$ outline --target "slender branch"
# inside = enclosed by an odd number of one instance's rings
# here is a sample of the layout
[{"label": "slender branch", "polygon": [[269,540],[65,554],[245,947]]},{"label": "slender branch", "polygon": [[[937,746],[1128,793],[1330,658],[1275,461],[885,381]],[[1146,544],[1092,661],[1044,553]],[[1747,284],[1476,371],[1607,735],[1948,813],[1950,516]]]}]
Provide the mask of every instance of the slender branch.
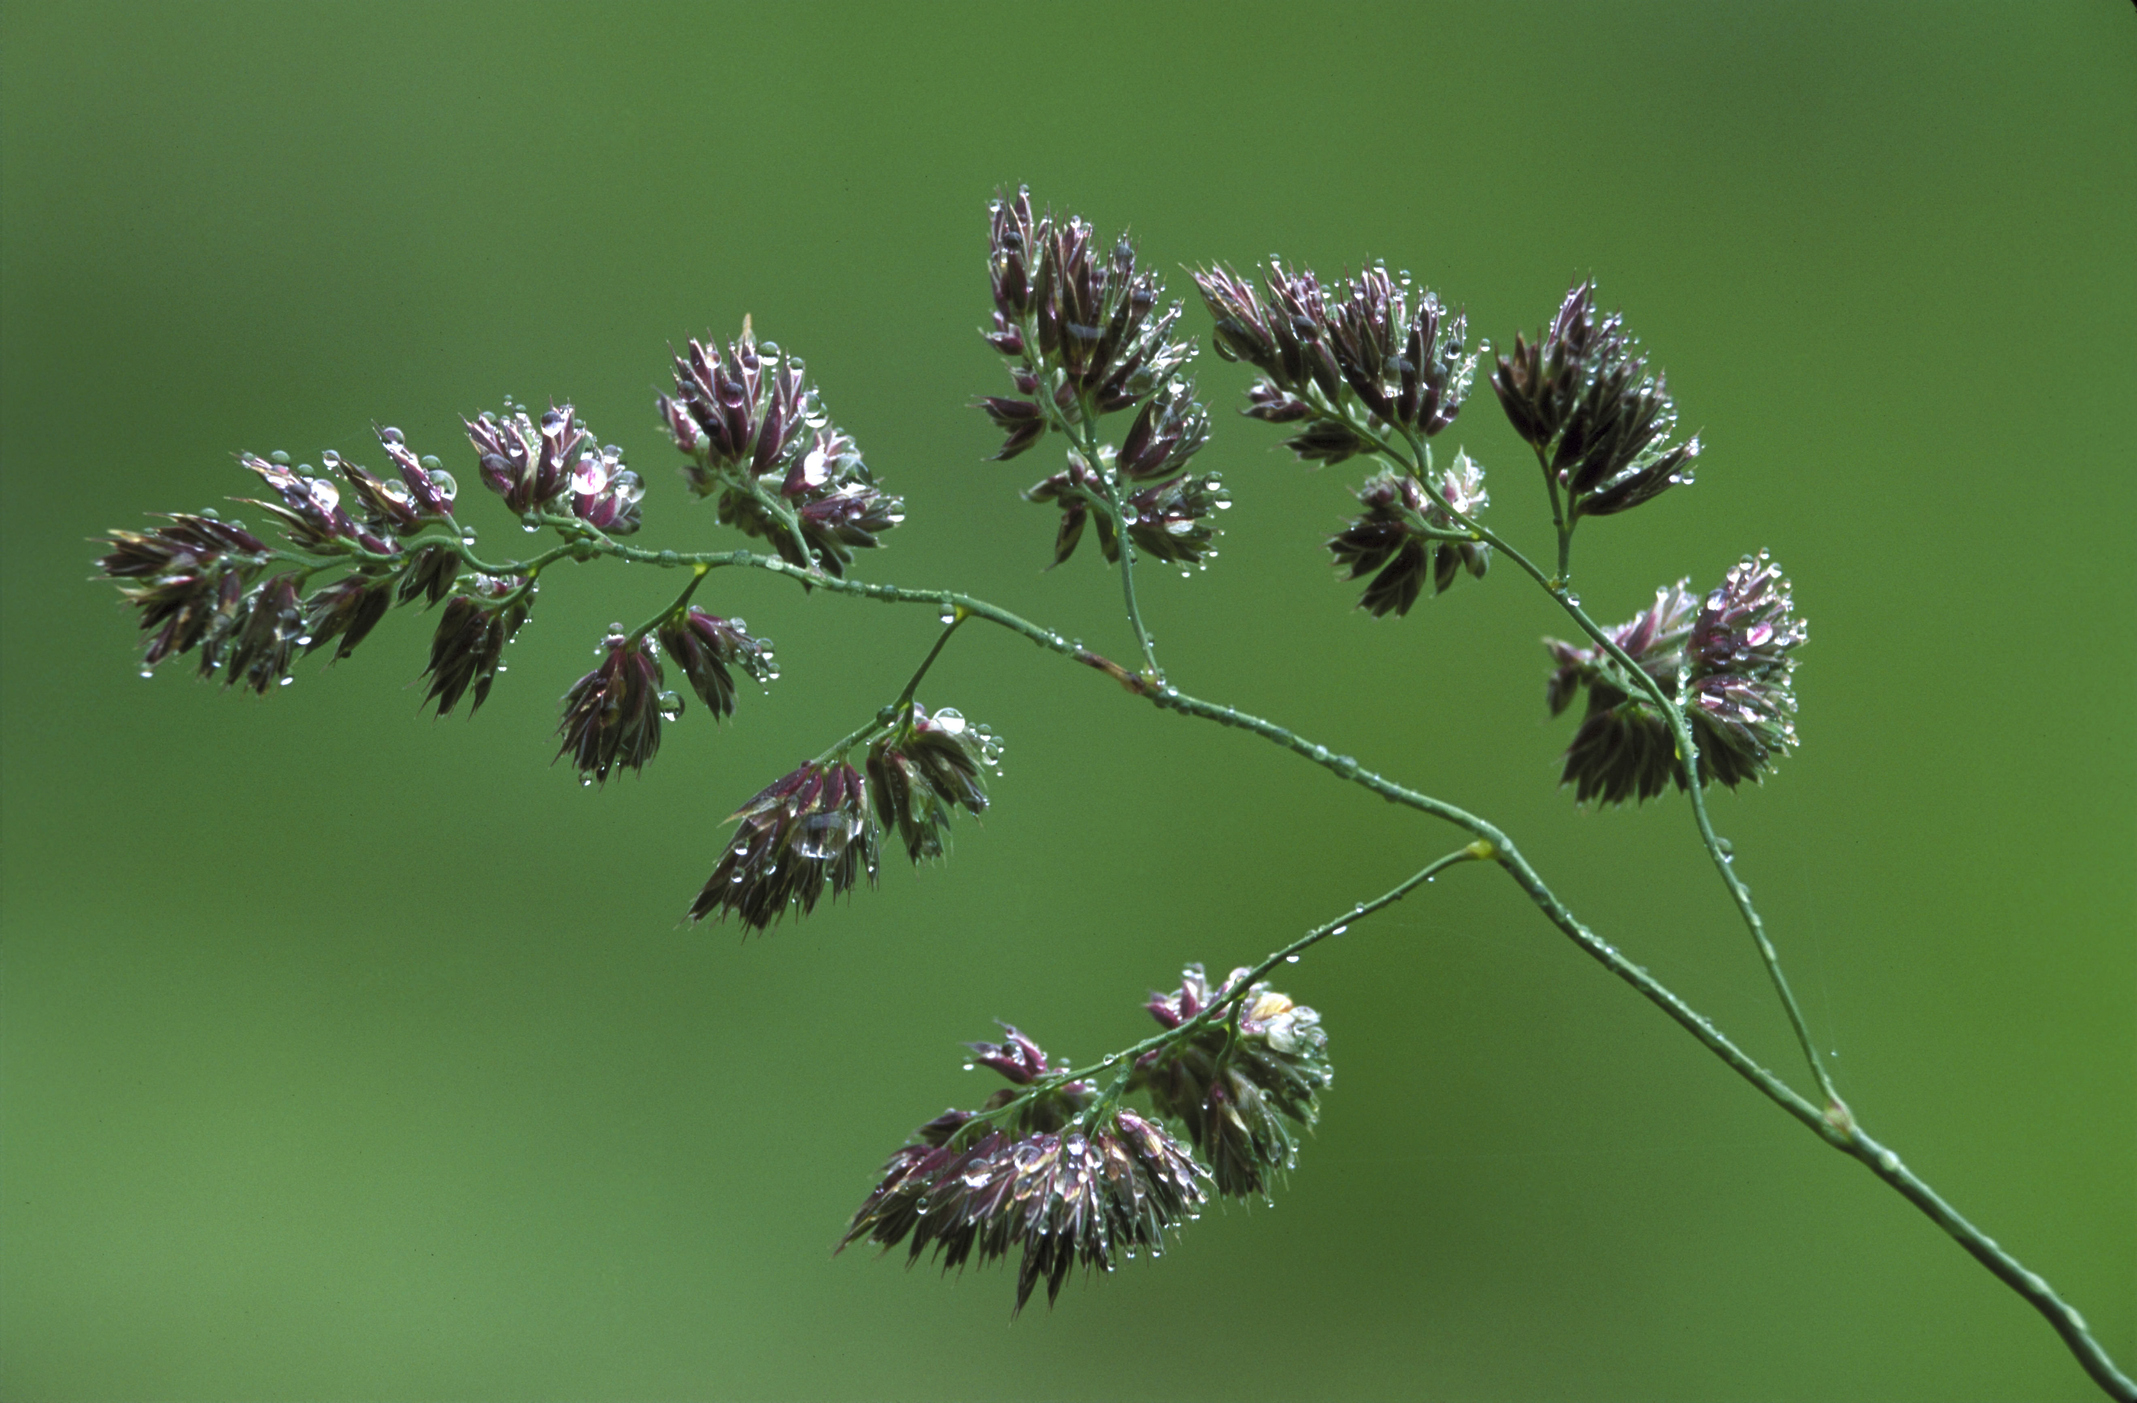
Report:
[{"label": "slender branch", "polygon": [[1556,475],[1551,469],[1542,449],[1538,448],[1536,452],[1547,489],[1554,531],[1558,542],[1558,570],[1554,580],[1546,583],[1548,588],[1564,589],[1570,585],[1570,545],[1572,537],[1572,524],[1567,520]]},{"label": "slender branch", "polygon": [[1147,672],[1154,680],[1163,676],[1155,658],[1154,648],[1140,613],[1134,586],[1134,545],[1129,533],[1118,484],[1109,480],[1107,489],[1114,521],[1120,558],[1120,570],[1125,609],[1144,660]]},{"label": "slender branch", "polygon": [[[1106,493],[1104,507],[1110,513],[1117,548],[1125,612],[1143,658],[1146,673],[1154,679],[1162,679],[1162,673],[1155,658],[1153,645],[1140,612],[1134,585],[1134,545],[1129,533],[1121,485],[1117,472],[1102,472]],[[1100,444],[1096,428],[1097,410],[1092,396],[1085,395],[1081,397],[1079,422],[1073,427],[1062,420],[1062,428],[1076,440],[1085,459],[1094,472],[1100,471]]]},{"label": "slender branch", "polygon": [[893,706],[900,720],[904,719],[920,684],[952,636],[967,619],[974,616],[968,610],[953,606],[951,617],[932,647],[906,685]]},{"label": "slender branch", "polygon": [[712,567],[701,565],[693,568],[691,579],[674,601],[631,632],[630,641],[634,644],[682,612]]},{"label": "slender branch", "polygon": [[1049,1073],[1000,1105],[975,1113],[975,1120],[1011,1119],[1026,1103],[1069,1082],[1098,1077],[1111,1068],[1118,1071],[1108,1095],[1119,1096],[1141,1057],[1187,1038],[1221,1018],[1245,998],[1249,990],[1280,963],[1295,961],[1302,952],[1326,938],[1344,933],[1352,924],[1392,905],[1445,870],[1460,863],[1491,858],[1490,844],[1478,841],[1440,857],[1387,892],[1367,902],[1361,902],[1264,958],[1239,978],[1227,980],[1224,992],[1190,1018],[1084,1067]]}]

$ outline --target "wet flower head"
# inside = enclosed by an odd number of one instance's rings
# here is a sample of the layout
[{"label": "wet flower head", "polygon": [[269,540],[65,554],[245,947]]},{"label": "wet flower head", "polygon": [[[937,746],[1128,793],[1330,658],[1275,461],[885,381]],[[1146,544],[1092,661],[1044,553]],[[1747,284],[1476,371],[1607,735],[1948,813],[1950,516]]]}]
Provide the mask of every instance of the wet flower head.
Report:
[{"label": "wet flower head", "polygon": [[1512,426],[1537,452],[1557,488],[1567,494],[1570,518],[1613,514],[1643,503],[1674,485],[1691,482],[1700,440],[1673,443],[1678,414],[1662,373],[1648,374],[1646,357],[1618,314],[1597,317],[1593,281],[1582,281],[1571,288],[1549,328],[1533,343],[1517,335],[1513,352],[1499,358],[1491,381]]},{"label": "wet flower head", "polygon": [[648,638],[628,636],[614,625],[599,647],[600,664],[573,684],[564,697],[559,756],[570,755],[583,781],[604,782],[612,770],[627,768],[638,770],[659,751],[664,707],[676,704],[663,695],[664,677],[656,646]]},{"label": "wet flower head", "polygon": [[827,890],[836,898],[864,878],[873,885],[879,867],[879,832],[870,813],[866,778],[850,764],[812,761],[763,789],[729,819],[738,825],[721,859],[688,913],[689,920],[734,916],[746,930],[765,931],[790,912],[807,915]]},{"label": "wet flower head", "polygon": [[883,532],[903,521],[903,501],[881,491],[851,438],[831,425],[816,390],[806,383],[803,362],[771,342],[758,342],[746,317],[740,337],[725,348],[695,340],[674,361],[675,394],[659,396],[658,407],[675,443],[689,459],[682,472],[696,495],[714,498],[718,519],[765,541],[790,564],[841,576],[855,549],[876,547]]},{"label": "wet flower head", "polygon": [[583,453],[593,445],[592,435],[578,422],[573,405],[548,408],[537,425],[523,406],[510,406],[502,416],[487,411],[474,420],[463,421],[477,454],[481,478],[517,514],[524,515],[544,509],[569,487],[572,473]]},{"label": "wet flower head", "polygon": [[[1034,214],[1027,189],[998,200],[992,205],[990,267],[996,309],[988,342],[1007,358],[1016,396],[987,397],[979,403],[1006,436],[996,459],[1015,458],[1057,427],[1078,439],[1063,468],[1024,492],[1028,501],[1056,504],[1062,512],[1054,549],[1057,564],[1070,556],[1093,520],[1107,560],[1118,562],[1124,539],[1147,556],[1170,563],[1199,563],[1213,555],[1214,513],[1231,503],[1218,478],[1190,466],[1209,436],[1208,414],[1182,370],[1195,353],[1193,341],[1175,338],[1181,304],[1159,309],[1164,286],[1154,271],[1138,270],[1134,247],[1124,236],[1105,254],[1090,225],[1079,218]],[[1117,448],[1097,444],[1092,419],[1131,408],[1136,413]]]},{"label": "wet flower head", "polygon": [[1135,1068],[1134,1085],[1148,1091],[1159,1114],[1182,1121],[1195,1148],[1209,1163],[1219,1192],[1228,1196],[1266,1195],[1275,1178],[1295,1166],[1297,1146],[1293,1125],[1310,1129],[1318,1116],[1318,1094],[1333,1082],[1318,1013],[1261,983],[1239,990],[1249,971],[1237,970],[1216,990],[1210,989],[1200,964],[1186,967],[1179,990],[1152,998],[1146,1007],[1163,1027],[1177,1029],[1213,1006],[1232,1000],[1226,1012],[1184,1038],[1144,1057]]},{"label": "wet flower head", "polygon": [[456,593],[447,601],[435,633],[426,674],[432,679],[428,697],[441,717],[451,712],[463,695],[471,694],[470,715],[483,704],[502,666],[503,650],[527,619],[535,587],[531,579],[520,576],[494,576],[477,573],[459,578]]},{"label": "wet flower head", "polygon": [[1755,779],[1798,742],[1792,718],[1798,706],[1793,690],[1794,650],[1807,639],[1807,626],[1794,613],[1790,584],[1764,552],[1741,560],[1705,598],[1685,644],[1691,665],[1688,710],[1699,746],[1703,773],[1732,788],[1745,779]]},{"label": "wet flower head", "polygon": [[1467,349],[1465,316],[1447,309],[1435,293],[1377,265],[1333,288],[1325,288],[1311,269],[1294,271],[1272,258],[1264,274],[1262,292],[1235,271],[1221,266],[1196,273],[1194,277],[1214,321],[1213,345],[1222,358],[1250,363],[1263,374],[1249,392],[1248,416],[1272,422],[1305,425],[1286,445],[1307,461],[1338,462],[1371,446],[1351,416],[1359,415],[1367,426],[1429,438],[1454,421],[1472,385],[1478,357]]},{"label": "wet flower head", "polygon": [[660,645],[689,681],[692,688],[716,718],[732,715],[736,698],[732,669],[738,668],[763,685],[779,675],[770,640],[750,637],[745,620],[721,617],[691,606],[682,616],[671,617],[661,625],[658,635]]},{"label": "wet flower head", "polygon": [[[1085,1114],[1093,1098],[1085,1084],[1072,1083],[1049,1094],[1025,1098],[1026,1113],[1006,1118],[952,1109],[918,1129],[913,1142],[893,1155],[838,1246],[866,1239],[888,1250],[910,1239],[909,1262],[934,1252],[946,1272],[976,1259],[983,1265],[1021,1249],[1014,1310],[1019,1313],[1042,1281],[1052,1304],[1075,1265],[1111,1271],[1118,1256],[1161,1255],[1167,1235],[1195,1215],[1206,1199],[1205,1172],[1163,1126],[1117,1105]],[[1044,1052],[1012,1028],[1004,1045],[974,1044],[978,1060],[1000,1071],[1019,1088],[1047,1072]]]},{"label": "wet flower head", "polygon": [[374,430],[381,446],[396,469],[394,477],[382,478],[355,463],[330,454],[331,464],[344,476],[363,511],[365,524],[374,534],[410,535],[427,524],[450,521],[457,485],[435,458],[418,459],[407,446],[400,429],[381,425]]},{"label": "wet flower head", "polygon": [[[1609,632],[1614,642],[1687,713],[1701,757],[1701,779],[1734,787],[1746,780],[1758,781],[1780,755],[1795,747],[1794,650],[1808,634],[1794,613],[1787,580],[1764,554],[1743,559],[1704,600],[1688,591],[1686,580],[1658,592],[1653,606]],[[1555,665],[1545,698],[1555,716],[1586,688],[1588,708],[1566,755],[1562,782],[1574,785],[1577,802],[1645,800],[1687,780],[1667,718],[1601,649],[1546,639]]]},{"label": "wet flower head", "polygon": [[1462,529],[1453,511],[1472,518],[1490,504],[1480,467],[1459,451],[1453,465],[1437,478],[1438,496],[1430,495],[1416,476],[1387,468],[1366,481],[1357,494],[1364,511],[1326,543],[1338,568],[1347,567],[1351,581],[1378,572],[1364,590],[1358,606],[1377,616],[1405,614],[1417,600],[1429,575],[1436,593],[1446,590],[1464,570],[1481,579],[1490,565],[1490,546],[1479,540],[1449,540],[1433,535]]},{"label": "wet flower head", "polygon": [[165,658],[201,649],[200,673],[207,677],[220,665],[222,649],[241,598],[264,566],[268,546],[239,525],[208,514],[173,514],[166,518],[170,524],[145,532],[116,529],[109,532],[111,550],[97,562],[102,574],[118,582],[121,596],[139,611],[139,626],[144,638],[143,663],[151,670]]},{"label": "wet flower head", "polygon": [[866,763],[877,813],[885,826],[895,828],[915,863],[943,857],[952,810],[961,808],[978,817],[989,805],[983,775],[997,763],[1002,745],[986,727],[970,725],[957,711],[945,708],[931,715],[915,704],[904,724],[871,745]]},{"label": "wet flower head", "polygon": [[[399,552],[398,544],[357,523],[341,505],[341,490],[325,475],[313,475],[308,465],[294,469],[287,465],[286,455],[275,455],[279,461],[247,453],[239,455],[240,466],[257,474],[274,495],[274,500],[246,499],[268,511],[292,543],[317,553],[344,553],[352,546],[374,554],[389,555]],[[329,452],[321,456],[328,469],[346,469],[338,454]]]},{"label": "wet flower head", "polygon": [[988,342],[1012,362],[1013,380],[1028,399],[1022,409],[1009,400],[987,402],[991,412],[1012,436],[999,457],[1014,457],[1044,432],[1025,427],[1043,419],[1035,399],[1043,390],[1065,422],[1078,422],[1086,412],[1102,415],[1137,406],[1171,379],[1194,355],[1194,343],[1173,336],[1182,308],[1177,301],[1161,309],[1163,282],[1153,270],[1138,269],[1134,245],[1123,235],[1107,250],[1084,219],[1033,213],[1028,188],[1009,198],[997,198],[990,207],[990,272],[996,311]]},{"label": "wet flower head", "polygon": [[612,445],[581,453],[569,477],[568,498],[572,514],[609,537],[634,534],[642,523],[641,502],[645,491],[638,474],[623,466],[621,450]]}]

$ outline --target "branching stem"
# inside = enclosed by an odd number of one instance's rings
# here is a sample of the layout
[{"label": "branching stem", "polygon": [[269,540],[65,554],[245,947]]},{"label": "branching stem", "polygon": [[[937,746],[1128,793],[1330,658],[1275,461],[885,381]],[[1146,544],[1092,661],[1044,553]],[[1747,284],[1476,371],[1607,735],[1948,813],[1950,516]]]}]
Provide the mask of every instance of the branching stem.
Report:
[{"label": "branching stem", "polygon": [[[490,574],[529,574],[564,554],[583,561],[599,554],[667,568],[691,567],[700,577],[714,568],[744,567],[788,575],[805,587],[891,603],[924,604],[953,610],[958,616],[938,639],[921,674],[965,616],[983,618],[1069,659],[1098,668],[1156,707],[1254,733],[1384,798],[1449,822],[1478,839],[1376,901],[1372,909],[1391,903],[1444,865],[1471,859],[1496,861],[1553,925],[1598,963],[1661,1010],[1746,1081],[1831,1146],[1853,1157],[1912,1203],[2045,1318],[2091,1377],[2111,1398],[2137,1403],[2137,1386],[2115,1366],[2077,1313],[2052,1288],[1949,1205],[1887,1148],[1867,1135],[1835,1096],[1823,1110],[1809,1102],[1648,973],[1579,921],[1502,830],[1464,809],[1396,783],[1276,723],[1184,693],[1148,674],[1133,673],[1054,632],[983,600],[955,591],[909,589],[799,569],[777,557],[746,550],[698,553],[644,550],[607,539],[575,541],[529,561],[494,564],[477,561],[457,536],[451,540],[469,564]],[[1460,513],[1453,514],[1548,589],[1564,610],[1637,681],[1646,676],[1585,613],[1524,556]],[[1651,698],[1671,717],[1697,793],[1696,751],[1681,713],[1649,678]],[[1748,922],[1757,918],[1710,826],[1702,821],[1702,834]],[[1808,1052],[1811,1046],[1761,927],[1752,927]],[[826,757],[851,747],[883,723],[878,719],[826,752]],[[1330,935],[1342,919],[1307,935],[1304,945]],[[276,553],[305,565],[321,564],[308,556]],[[1276,961],[1304,946],[1296,942],[1270,958]]]},{"label": "branching stem", "polygon": [[1748,889],[1734,871],[1732,855],[1715,832],[1705,804],[1698,749],[1684,710],[1656,679],[1627,654],[1610,633],[1586,614],[1566,583],[1571,535],[1570,523],[1561,519],[1558,494],[1553,484],[1552,503],[1559,544],[1559,575],[1549,576],[1527,556],[1484,525],[1447,502],[1428,478],[1424,446],[1407,428],[1408,457],[1381,435],[1371,434],[1379,452],[1412,473],[1440,506],[1529,575],[1564,610],[1577,626],[1625,671],[1628,682],[1639,689],[1665,716],[1686,771],[1686,785],[1692,812],[1703,844],[1751,936],[1796,1037],[1803,1057],[1829,1107],[1845,1118],[1847,1110],[1825,1066]]}]

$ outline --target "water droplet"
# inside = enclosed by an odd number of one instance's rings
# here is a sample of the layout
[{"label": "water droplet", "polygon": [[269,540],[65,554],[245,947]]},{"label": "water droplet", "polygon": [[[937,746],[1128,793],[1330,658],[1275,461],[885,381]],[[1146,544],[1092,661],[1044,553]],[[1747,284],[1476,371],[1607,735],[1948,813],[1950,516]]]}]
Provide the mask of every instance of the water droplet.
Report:
[{"label": "water droplet", "polygon": [[302,647],[308,647],[312,645],[313,641],[312,635],[299,635],[295,640],[296,645]]},{"label": "water droplet", "polygon": [[963,1071],[970,1072],[975,1070],[976,1064],[968,1061],[961,1066]]},{"label": "water droplet", "polygon": [[1292,954],[1285,957],[1286,964],[1295,964],[1299,963],[1301,957],[1297,954]]},{"label": "water droplet", "polygon": [[1330,936],[1339,936],[1347,932],[1348,923],[1335,925],[1329,932]]},{"label": "water droplet", "polygon": [[294,679],[290,677],[280,678],[279,685],[285,687],[291,684]]},{"label": "water droplet", "polygon": [[593,782],[591,777],[585,776],[580,777],[580,783],[582,787],[590,787]]},{"label": "water droplet", "polygon": [[144,668],[140,670],[139,676],[144,679],[150,679],[155,675],[152,668]]}]

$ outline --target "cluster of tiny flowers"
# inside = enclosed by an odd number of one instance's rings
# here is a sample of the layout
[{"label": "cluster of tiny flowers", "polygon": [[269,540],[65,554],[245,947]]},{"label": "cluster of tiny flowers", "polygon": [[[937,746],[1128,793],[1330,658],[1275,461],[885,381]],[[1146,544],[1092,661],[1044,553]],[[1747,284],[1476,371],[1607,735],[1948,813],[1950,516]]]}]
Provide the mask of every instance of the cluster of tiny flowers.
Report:
[{"label": "cluster of tiny flowers", "polygon": [[1428,438],[1454,421],[1473,381],[1478,357],[1466,350],[1466,320],[1462,312],[1449,313],[1430,289],[1412,290],[1408,276],[1392,277],[1378,265],[1334,289],[1325,289],[1312,269],[1294,272],[1272,259],[1263,279],[1267,300],[1249,281],[1223,266],[1194,274],[1214,322],[1213,346],[1224,359],[1249,363],[1262,373],[1250,392],[1246,415],[1274,423],[1304,426],[1287,444],[1303,461],[1337,462],[1375,447],[1367,432],[1389,429]]},{"label": "cluster of tiny flowers", "polygon": [[168,525],[146,532],[111,530],[111,550],[98,561],[103,574],[119,582],[120,595],[139,610],[146,672],[167,658],[200,649],[200,675],[209,676],[219,667],[238,607],[264,566],[268,546],[240,526],[213,515],[171,514]]},{"label": "cluster of tiny flowers", "polygon": [[583,781],[604,782],[613,768],[639,770],[658,752],[663,718],[679,709],[679,699],[664,690],[664,676],[657,647],[648,637],[625,635],[620,625],[613,625],[597,650],[601,663],[574,683],[563,699],[560,758],[569,753]]},{"label": "cluster of tiny flowers", "polygon": [[240,499],[263,509],[285,538],[308,557],[331,559],[349,572],[305,598],[296,593],[312,569],[261,578],[278,553],[242,525],[211,512],[168,516],[169,525],[148,532],[112,531],[112,549],[98,564],[140,612],[146,670],[177,654],[198,652],[200,674],[260,692],[287,682],[296,655],[336,642],[336,659],[348,657],[393,605],[426,596],[435,605],[453,586],[460,558],[450,547],[429,545],[405,551],[400,538],[449,520],[456,485],[433,458],[419,461],[407,450],[399,430],[384,426],[376,432],[399,477],[383,479],[330,451],[322,455],[323,471],[292,465],[288,454],[238,454],[238,463],[268,490],[269,497]]},{"label": "cluster of tiny flowers", "polygon": [[427,701],[435,704],[438,716],[449,715],[463,695],[470,695],[470,715],[481,707],[503,667],[503,650],[528,618],[535,587],[531,578],[473,573],[460,578],[440,617],[425,674],[431,678]]},{"label": "cluster of tiny flowers", "polygon": [[[1163,283],[1154,271],[1137,269],[1134,245],[1120,238],[1107,258],[1085,220],[1034,214],[1027,189],[1012,199],[997,199],[991,207],[990,275],[995,307],[989,343],[1005,356],[1018,397],[985,397],[979,404],[1007,435],[996,459],[1014,458],[1036,444],[1052,426],[1068,431],[1083,425],[1084,446],[1068,451],[1066,466],[1025,491],[1027,500],[1059,506],[1054,562],[1066,561],[1094,520],[1101,550],[1108,561],[1118,561],[1123,532],[1137,550],[1159,561],[1193,564],[1213,555],[1214,513],[1230,505],[1219,478],[1190,471],[1191,461],[1209,437],[1209,420],[1190,380],[1179,374],[1195,353],[1193,342],[1173,336],[1182,311],[1178,301],[1160,311]],[[1137,411],[1118,447],[1094,448],[1088,420],[1131,409]]]},{"label": "cluster of tiny flowers", "polygon": [[1499,358],[1491,381],[1512,426],[1536,451],[1557,488],[1567,494],[1569,525],[1580,516],[1611,515],[1641,504],[1677,484],[1691,482],[1700,440],[1671,443],[1678,416],[1663,374],[1648,375],[1646,358],[1617,313],[1597,319],[1593,281],[1582,281],[1571,289],[1549,328],[1533,344],[1517,334],[1513,352]]},{"label": "cluster of tiny flowers", "polygon": [[806,383],[804,363],[772,342],[757,342],[747,317],[740,337],[725,348],[695,340],[674,361],[675,394],[659,396],[658,408],[676,446],[687,456],[682,475],[696,496],[713,498],[719,520],[767,542],[788,564],[841,577],[857,549],[877,547],[880,535],[903,520],[903,500],[881,491],[850,437],[831,425],[815,389]]},{"label": "cluster of tiny flowers", "polygon": [[1472,518],[1490,503],[1480,468],[1463,452],[1458,452],[1454,464],[1440,476],[1437,495],[1428,494],[1415,475],[1386,468],[1368,480],[1356,493],[1365,511],[1326,542],[1338,568],[1348,567],[1351,581],[1378,571],[1361,595],[1360,606],[1376,616],[1405,614],[1416,601],[1429,574],[1436,593],[1445,591],[1464,570],[1481,579],[1490,565],[1490,546],[1481,541],[1444,539],[1460,528],[1454,512]]},{"label": "cluster of tiny flowers", "polygon": [[915,703],[902,717],[892,716],[868,743],[861,767],[840,760],[813,760],[764,789],[729,818],[739,827],[688,914],[691,920],[735,918],[747,930],[765,931],[789,914],[807,915],[827,890],[835,897],[851,890],[864,876],[872,886],[878,875],[883,829],[895,829],[915,864],[942,858],[951,812],[959,807],[976,816],[988,807],[983,774],[997,766],[1003,743],[986,727],[973,725],[953,709],[930,713]]},{"label": "cluster of tiny flowers", "polygon": [[871,817],[865,776],[850,764],[811,761],[762,790],[728,818],[739,826],[688,914],[692,921],[732,915],[747,929],[765,931],[791,911],[808,915],[827,890],[835,897],[852,889],[864,876],[872,886],[879,870],[879,832]]},{"label": "cluster of tiny flowers", "polygon": [[620,448],[597,446],[593,435],[578,422],[573,406],[550,407],[535,424],[524,406],[509,406],[502,416],[488,412],[464,423],[478,456],[481,479],[516,513],[524,517],[563,506],[578,519],[610,536],[631,534],[639,528],[643,487],[637,475],[623,467]]},{"label": "cluster of tiny flowers", "polygon": [[976,817],[989,805],[982,773],[998,763],[1001,744],[986,727],[969,725],[961,714],[946,707],[931,715],[915,703],[905,723],[870,746],[866,763],[877,813],[884,827],[895,828],[914,864],[944,857],[952,809],[961,807]]},{"label": "cluster of tiny flowers", "polygon": [[[1703,600],[1687,590],[1688,580],[1658,591],[1654,604],[1633,619],[1609,631],[1614,642],[1668,695],[1685,707],[1701,757],[1700,778],[1733,787],[1757,779],[1798,742],[1794,728],[1793,650],[1807,639],[1807,627],[1794,613],[1788,582],[1764,553],[1741,560]],[[1557,716],[1586,688],[1589,706],[1565,756],[1562,782],[1574,786],[1577,802],[1644,800],[1688,781],[1668,720],[1601,649],[1545,640],[1556,666],[1546,687],[1547,706]]]},{"label": "cluster of tiny flowers", "polygon": [[701,700],[717,719],[732,715],[735,703],[735,687],[731,669],[740,668],[762,686],[779,676],[770,640],[750,637],[743,618],[723,618],[694,607],[661,623],[658,635],[661,648],[674,661]]},{"label": "cluster of tiny flowers", "polygon": [[[1212,548],[1218,533],[1212,514],[1230,508],[1230,496],[1217,476],[1188,475],[1133,489],[1121,499],[1121,517],[1129,540],[1146,556],[1163,562],[1197,564],[1216,553]],[[1071,557],[1087,525],[1094,525],[1100,549],[1107,562],[1118,562],[1122,539],[1107,501],[1107,479],[1102,470],[1093,470],[1079,451],[1068,452],[1069,467],[1026,490],[1027,501],[1058,503],[1062,512],[1055,543],[1055,564]]]},{"label": "cluster of tiny flowers", "polygon": [[1130,1085],[1147,1091],[1158,1114],[1182,1122],[1191,1142],[1211,1167],[1217,1191],[1230,1197],[1267,1196],[1274,1179],[1295,1166],[1297,1145],[1292,1125],[1311,1129],[1318,1115],[1318,1094],[1333,1082],[1318,1013],[1259,983],[1240,991],[1248,970],[1234,970],[1223,985],[1212,991],[1200,964],[1186,967],[1179,990],[1153,997],[1145,1007],[1164,1028],[1177,1029],[1215,1005],[1232,1000],[1224,1013],[1138,1061]]},{"label": "cluster of tiny flowers", "polygon": [[1790,584],[1764,551],[1731,567],[1720,587],[1707,595],[1685,645],[1691,667],[1687,708],[1700,750],[1702,772],[1731,787],[1758,774],[1798,743],[1792,718],[1798,706],[1793,691],[1794,649],[1807,640],[1807,627],[1794,613]]},{"label": "cluster of tiny flowers", "polygon": [[1013,381],[1026,400],[987,399],[981,403],[1010,435],[998,457],[1014,457],[1042,437],[1049,420],[1078,424],[1087,412],[1102,415],[1136,406],[1167,385],[1194,355],[1194,343],[1172,336],[1182,311],[1178,301],[1160,310],[1163,282],[1153,270],[1137,270],[1134,246],[1123,236],[1107,255],[1100,252],[1094,228],[1081,218],[1034,214],[1028,190],[1021,189],[1013,199],[996,199],[991,206],[990,271],[995,308],[990,344],[1010,361]]},{"label": "cluster of tiny flowers", "polygon": [[909,1262],[935,1252],[946,1270],[1005,1258],[1020,1249],[1014,1312],[1021,1311],[1042,1280],[1051,1305],[1074,1266],[1112,1271],[1117,1256],[1161,1255],[1167,1235],[1197,1215],[1207,1196],[1202,1183],[1209,1175],[1163,1126],[1118,1105],[1100,1104],[1089,1082],[1065,1079],[1066,1068],[1049,1067],[1044,1050],[1011,1027],[1003,1044],[972,1043],[973,1061],[998,1071],[1023,1091],[1003,1089],[981,1113],[952,1109],[918,1129],[911,1143],[892,1156],[840,1242],[840,1249],[864,1238],[888,1250],[910,1239]]}]

